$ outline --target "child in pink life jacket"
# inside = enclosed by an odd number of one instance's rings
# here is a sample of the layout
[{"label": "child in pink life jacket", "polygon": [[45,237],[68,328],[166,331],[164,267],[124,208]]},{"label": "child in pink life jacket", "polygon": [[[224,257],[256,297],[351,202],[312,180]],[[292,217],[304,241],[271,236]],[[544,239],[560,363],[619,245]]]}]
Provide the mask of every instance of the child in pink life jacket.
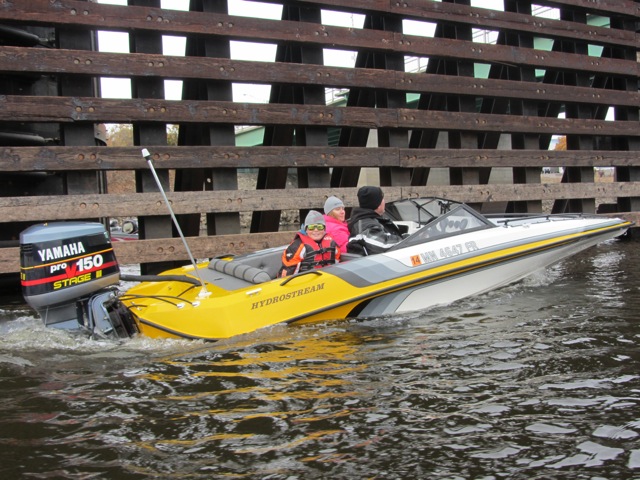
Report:
[{"label": "child in pink life jacket", "polygon": [[324,205],[324,216],[327,232],[335,241],[342,252],[346,252],[346,245],[349,239],[349,231],[347,223],[345,219],[346,214],[344,204],[338,197],[330,196],[326,201]]}]

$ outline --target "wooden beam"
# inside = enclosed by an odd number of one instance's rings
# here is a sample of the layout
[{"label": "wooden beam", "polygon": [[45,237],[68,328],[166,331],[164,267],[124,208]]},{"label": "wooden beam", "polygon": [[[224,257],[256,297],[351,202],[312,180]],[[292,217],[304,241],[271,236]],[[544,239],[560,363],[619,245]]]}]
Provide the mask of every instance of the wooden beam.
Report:
[{"label": "wooden beam", "polygon": [[[228,235],[209,237],[188,237],[187,241],[194,257],[198,259],[212,258],[216,256],[231,254],[236,255],[270,247],[284,246],[290,242],[294,235],[294,231]],[[116,257],[121,265],[132,264],[174,261],[179,260],[184,264],[188,264],[189,257],[180,238],[114,242]],[[20,247],[0,248],[0,274],[15,273],[19,271]],[[625,212],[606,215],[622,218],[640,225],[640,212]]]},{"label": "wooden beam", "polygon": [[[295,232],[274,232],[258,234],[243,234],[202,237],[187,237],[188,244],[195,258],[200,259],[229,254],[236,255],[261,249],[286,245],[293,239]],[[121,265],[145,263],[172,262],[180,259],[185,265],[190,261],[181,239],[177,238],[159,239],[115,242],[113,244],[116,257]],[[18,246],[8,248],[0,248],[0,274],[18,272],[19,268],[20,254]]]},{"label": "wooden beam", "polygon": [[[500,21],[506,17],[517,23],[512,16],[503,17],[499,10],[430,1],[421,1],[413,2],[407,1],[399,2],[383,0],[351,0],[347,3],[343,0],[291,0],[291,3],[319,5],[325,7],[334,7],[333,10],[356,13],[371,12],[384,12],[408,15],[415,15],[414,10],[423,12],[420,16],[426,19],[436,21],[487,26],[493,21]],[[604,16],[615,15],[627,17],[640,15],[640,7],[631,0],[599,0],[595,2],[591,0],[536,0],[535,5],[548,6],[555,8],[569,7]],[[263,3],[271,3],[282,4],[282,0],[262,0]],[[540,33],[546,35],[546,31]]]},{"label": "wooden beam", "polygon": [[[392,2],[365,0],[351,0],[347,3],[342,0],[296,0],[296,3],[328,6],[335,10],[356,13],[388,13],[419,21],[437,22],[443,24],[471,25],[476,28],[516,33],[529,33],[538,37],[562,40],[577,40],[596,44],[605,45],[609,43],[634,47],[637,41],[634,32],[556,20],[542,17],[534,17],[533,22],[531,16],[490,9],[443,2],[428,1],[402,2]],[[596,15],[607,16],[612,15],[630,17],[640,15],[640,7],[631,0],[611,0],[594,2],[587,0],[541,1],[536,1],[536,5],[558,8],[567,7],[587,11]],[[273,0],[262,0],[266,3],[277,3]]]},{"label": "wooden beam", "polygon": [[268,20],[209,13],[166,10],[148,7],[129,7],[68,0],[31,0],[24,3],[0,4],[0,21],[23,22],[51,26],[135,32],[142,31],[162,32],[169,35],[205,35],[220,36],[233,40],[274,43],[292,42],[318,46],[326,48],[376,51],[434,58],[445,58],[486,63],[506,63],[516,66],[530,66],[538,68],[613,74],[624,76],[637,75],[637,62],[583,55],[549,52],[538,50],[447,39],[422,37],[368,29],[355,29],[317,24],[277,20]]},{"label": "wooden beam", "polygon": [[298,125],[376,128],[436,128],[442,130],[484,132],[558,134],[630,136],[640,136],[636,122],[581,119],[564,119],[545,117],[526,117],[511,115],[495,115],[475,113],[353,107],[348,109],[339,107],[308,105],[276,104],[257,104],[207,101],[179,101],[152,99],[109,99],[82,97],[0,96],[0,121],[35,122],[55,122],[130,123],[134,122],[187,123],[230,123],[236,125]]},{"label": "wooden beam", "polygon": [[[638,164],[638,154],[633,151],[571,151],[460,149],[436,149],[345,147],[309,147],[275,146],[270,147],[194,146],[149,146],[155,166],[162,169],[239,168],[282,167],[401,167],[405,168],[436,167],[567,167],[571,166],[600,167],[630,167]],[[146,169],[146,164],[142,159],[139,147],[118,147],[53,146],[49,147],[0,147],[0,172],[52,172],[74,170],[106,171]]]},{"label": "wooden beam", "polygon": [[[160,193],[132,193],[128,194],[107,194],[52,196],[0,197],[0,217],[3,222],[31,222],[105,217],[156,216],[168,214]],[[436,196],[473,203],[507,201],[548,200],[562,198],[597,198],[640,197],[640,182],[612,182],[608,183],[501,184],[463,185],[429,185],[421,187],[384,187],[386,201],[392,201],[407,197]],[[273,210],[321,209],[327,197],[333,194],[343,199],[347,206],[357,205],[357,188],[330,189],[320,188],[305,189],[204,191],[198,192],[168,192],[167,196],[175,214],[234,212],[247,212]]]},{"label": "wooden beam", "polygon": [[123,77],[129,78],[150,77],[214,80],[267,84],[321,85],[328,88],[376,88],[415,93],[435,93],[469,95],[480,98],[501,98],[604,105],[637,106],[640,102],[640,93],[626,91],[580,87],[494,79],[486,79],[391,71],[378,69],[334,67],[276,62],[270,62],[266,69],[264,62],[257,62],[204,57],[183,57],[136,53],[124,54],[51,49],[41,49],[0,46],[0,72],[11,73],[29,73]]},{"label": "wooden beam", "polygon": [[535,3],[544,6],[549,6],[555,8],[569,8],[590,13],[605,15],[610,14],[621,16],[638,16],[640,13],[640,5],[628,0],[598,0],[595,2],[592,0],[540,0]]}]

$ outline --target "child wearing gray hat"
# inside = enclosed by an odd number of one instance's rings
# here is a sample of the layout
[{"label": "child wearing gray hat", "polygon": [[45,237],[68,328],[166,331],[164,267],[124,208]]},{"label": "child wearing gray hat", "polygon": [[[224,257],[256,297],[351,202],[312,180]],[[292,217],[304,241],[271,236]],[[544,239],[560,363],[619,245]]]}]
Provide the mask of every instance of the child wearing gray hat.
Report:
[{"label": "child wearing gray hat", "polygon": [[282,254],[282,265],[277,277],[283,277],[340,262],[340,250],[332,237],[326,234],[326,224],[324,216],[319,212],[312,210],[307,215],[300,231],[296,232],[294,239]]}]

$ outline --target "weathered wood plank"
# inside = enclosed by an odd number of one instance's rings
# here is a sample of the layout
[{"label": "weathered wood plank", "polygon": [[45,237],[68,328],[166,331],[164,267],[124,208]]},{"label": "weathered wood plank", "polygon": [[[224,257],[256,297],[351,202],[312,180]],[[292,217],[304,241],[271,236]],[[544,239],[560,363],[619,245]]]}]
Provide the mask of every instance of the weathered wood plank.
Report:
[{"label": "weathered wood plank", "polygon": [[258,83],[320,85],[333,88],[378,88],[418,93],[471,94],[478,97],[538,100],[606,105],[637,106],[640,102],[640,93],[616,90],[557,85],[495,79],[483,79],[421,73],[409,73],[376,69],[330,67],[279,62],[269,63],[269,68],[263,68],[265,63],[205,57],[183,57],[148,54],[122,54],[52,49],[41,49],[0,46],[0,72],[15,73],[69,74],[120,77],[146,77],[210,79]]},{"label": "weathered wood plank", "polygon": [[129,7],[98,4],[68,0],[32,0],[24,4],[0,4],[0,20],[60,26],[80,27],[104,30],[121,30],[130,31],[141,30],[157,32],[161,26],[163,33],[175,35],[214,35],[236,40],[271,42],[295,42],[329,48],[403,53],[407,55],[437,58],[451,58],[488,63],[506,63],[516,66],[524,66],[565,71],[586,71],[602,74],[606,73],[627,76],[638,70],[637,62],[567,53],[551,52],[509,46],[482,44],[464,41],[414,36],[368,29],[355,29],[300,22],[258,19],[210,13],[189,12],[143,7]]},{"label": "weathered wood plank", "polygon": [[[236,255],[253,251],[260,249],[286,245],[292,239],[295,232],[291,231],[269,233],[228,235],[209,237],[188,237],[187,241],[194,257],[198,259],[210,258],[227,254],[232,254]],[[172,238],[170,239],[140,240],[114,243],[114,249],[120,265],[171,261],[178,260],[188,264],[189,257],[180,238]],[[18,246],[8,248],[0,248],[0,274],[19,272],[19,258],[20,254]],[[626,212],[612,215],[640,224],[640,212]]]},{"label": "weathered wood plank", "polygon": [[89,97],[51,97],[7,95],[0,97],[0,121],[37,122],[61,122],[125,123],[136,122],[187,123],[219,123],[239,125],[292,125],[375,128],[402,128],[411,129],[428,127],[443,130],[482,132],[591,135],[640,136],[636,121],[610,121],[572,118],[530,117],[511,115],[495,115],[475,113],[356,107],[347,108],[326,106],[287,104],[256,104],[210,101],[179,101],[148,99],[108,99]]},{"label": "weathered wood plank", "polygon": [[[159,193],[133,193],[129,194],[108,194],[52,196],[0,197],[0,218],[2,222],[26,221],[31,222],[89,218],[167,215],[167,209]],[[609,183],[501,184],[475,185],[429,185],[425,187],[384,187],[387,202],[407,197],[430,196],[443,197],[473,203],[509,201],[549,200],[561,198],[595,198],[640,197],[640,182],[613,182]],[[357,204],[356,188],[330,189],[310,188],[306,189],[266,190],[240,190],[185,192],[168,192],[167,196],[175,214],[203,213],[248,212],[270,210],[292,210],[314,208],[320,209],[329,195],[340,196],[348,207]],[[301,192],[305,195],[295,195]]]},{"label": "weathered wood plank", "polygon": [[603,151],[593,150],[589,151],[499,150],[488,150],[450,149],[444,150],[422,149],[400,149],[399,154],[400,158],[399,165],[406,168],[433,167],[475,167],[479,168],[488,167],[566,167],[573,166],[602,167],[625,166],[638,164],[638,158],[636,152],[626,151]]},{"label": "weathered wood plank", "polygon": [[[41,221],[61,219],[76,219],[106,217],[148,216],[167,215],[167,208],[160,193],[131,193],[129,194],[113,194],[58,196],[0,197],[0,218],[3,222],[24,221]],[[292,194],[295,190],[240,190],[181,192],[166,192],[175,214],[203,213],[242,212],[270,210],[281,210],[320,207],[331,193],[338,194],[337,190],[317,189],[304,189],[304,196],[300,198]],[[348,195],[352,202],[355,201],[355,190],[348,192],[339,192],[343,196]]]},{"label": "weathered wood plank", "polygon": [[[155,167],[162,169],[292,167],[400,167],[409,168],[424,167],[441,168],[470,167],[567,167],[574,166],[611,167],[632,166],[638,164],[638,154],[632,151],[602,151],[594,150],[580,151],[437,149],[416,149],[352,147],[312,147],[270,146],[266,147],[198,146],[149,146]],[[19,172],[85,170],[125,170],[146,169],[148,165],[142,160],[140,147],[47,146],[43,147],[0,147],[0,172]]]},{"label": "weathered wood plank", "polygon": [[634,15],[637,16],[640,12],[640,6],[636,3],[625,0],[620,1],[616,0],[599,0],[595,2],[592,0],[540,0],[537,4],[545,6],[549,6],[557,8],[569,7],[570,8],[576,8],[582,11],[599,14],[605,14],[609,13],[624,16]]},{"label": "weathered wood plank", "polygon": [[[535,17],[534,21],[527,15],[435,1],[407,2],[392,2],[365,0],[351,0],[347,3],[342,0],[295,0],[299,4],[327,6],[335,7],[336,10],[357,13],[369,12],[374,13],[393,13],[404,18],[448,24],[469,25],[476,28],[483,28],[516,33],[529,33],[538,37],[557,39],[570,39],[605,45],[611,42],[620,45],[634,46],[636,42],[633,32],[601,28],[594,30],[593,26],[539,17]],[[594,2],[569,0],[553,2],[539,1],[535,4],[559,7],[566,6],[577,7],[595,14],[606,16],[610,14],[627,16],[640,15],[640,7],[628,0],[618,2],[614,0]],[[266,3],[283,3],[275,0],[262,0]],[[606,38],[610,35],[614,38]]]},{"label": "weathered wood plank", "polygon": [[[407,2],[391,2],[384,0],[351,0],[347,3],[343,0],[295,0],[294,3],[327,7],[335,7],[335,10],[351,12],[388,12],[401,14],[408,10],[407,15],[414,15],[413,10],[418,10],[424,12],[420,16],[430,20],[436,20],[444,22],[451,21],[461,24],[489,26],[497,27],[497,25],[488,22],[503,20],[502,12],[482,8],[431,1]],[[538,0],[535,5],[550,6],[557,8],[570,7],[596,14],[604,15],[613,14],[621,16],[631,16],[640,14],[640,7],[631,0],[600,0],[596,2],[589,0]],[[265,3],[273,3],[282,4],[282,0],[261,0]]]},{"label": "weathered wood plank", "polygon": [[[293,238],[295,232],[278,232],[268,233],[227,235],[204,237],[188,237],[187,241],[194,257],[198,259],[209,258],[221,255],[246,253],[260,249],[279,246],[288,244]],[[189,257],[180,238],[172,238],[170,239],[159,239],[117,242],[113,243],[119,264],[157,263],[177,260],[189,262]],[[8,248],[0,248],[0,274],[19,271],[20,252],[18,246]]]},{"label": "weathered wood plank", "polygon": [[448,198],[469,203],[482,203],[514,201],[548,200],[560,198],[609,198],[616,197],[637,196],[640,189],[640,182],[613,182],[609,183],[552,183],[530,184],[496,184],[474,185],[428,185],[424,187],[384,187],[385,197],[389,201],[397,200],[402,198],[431,196]]}]

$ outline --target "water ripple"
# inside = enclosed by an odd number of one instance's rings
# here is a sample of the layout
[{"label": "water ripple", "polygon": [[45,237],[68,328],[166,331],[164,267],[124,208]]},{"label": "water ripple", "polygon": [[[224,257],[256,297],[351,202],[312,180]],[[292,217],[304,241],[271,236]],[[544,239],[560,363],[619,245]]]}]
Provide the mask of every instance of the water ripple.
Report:
[{"label": "water ripple", "polygon": [[271,479],[322,478],[492,478],[563,479],[634,478],[640,468],[640,356],[637,314],[640,298],[634,275],[640,263],[637,247],[609,243],[501,291],[410,315],[295,327],[278,326],[215,344],[137,338],[127,342],[97,342],[42,328],[38,321],[23,310],[0,322],[0,374],[4,403],[0,420],[3,474],[7,478],[267,478]]}]

